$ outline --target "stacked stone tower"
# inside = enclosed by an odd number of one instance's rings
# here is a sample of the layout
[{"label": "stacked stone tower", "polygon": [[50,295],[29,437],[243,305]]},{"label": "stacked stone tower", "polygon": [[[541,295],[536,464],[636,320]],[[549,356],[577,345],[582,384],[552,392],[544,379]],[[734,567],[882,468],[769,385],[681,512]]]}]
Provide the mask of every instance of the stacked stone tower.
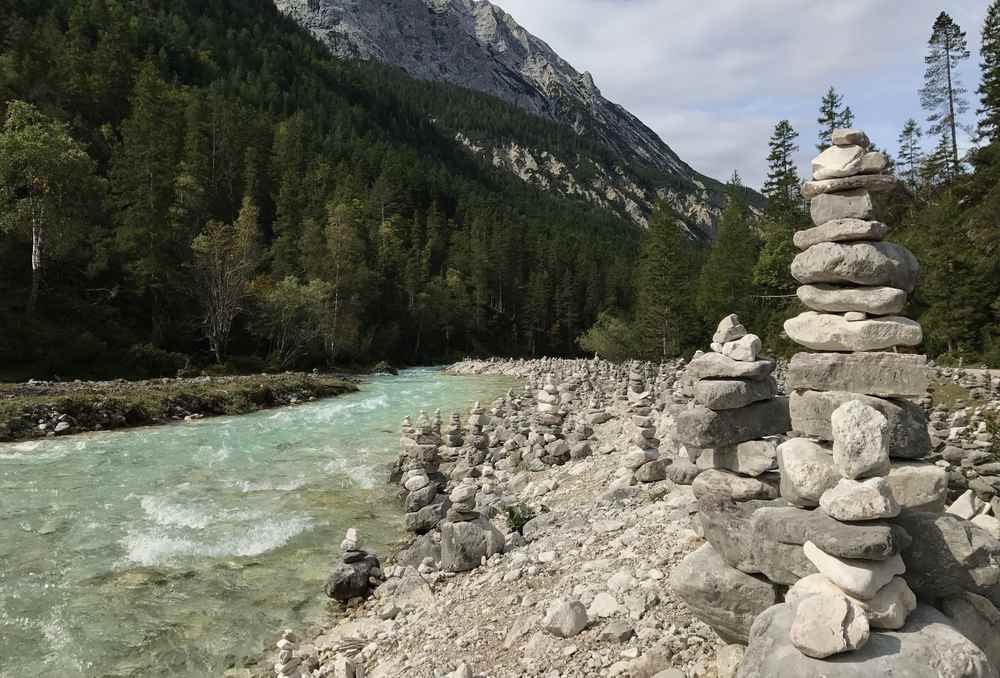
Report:
[{"label": "stacked stone tower", "polygon": [[[686,375],[699,405],[677,415],[678,438],[688,446],[716,448],[779,432],[782,417],[791,437],[777,447],[779,493],[773,491],[773,470],[750,479],[719,460],[718,449],[699,453],[700,466],[711,467],[693,482],[706,544],[674,569],[670,585],[689,607],[727,641],[748,645],[738,678],[793,675],[797,678],[858,678],[871,675],[905,675],[912,678],[976,678],[997,675],[989,659],[1000,660],[1000,650],[990,638],[1000,626],[1000,543],[972,522],[942,512],[947,492],[947,473],[927,458],[931,451],[924,412],[909,399],[924,397],[929,383],[925,357],[898,352],[919,344],[923,336],[918,323],[899,315],[917,281],[918,263],[904,247],[883,241],[889,227],[874,219],[873,193],[892,189],[895,179],[884,174],[886,157],[870,151],[867,136],[859,130],[836,130],[832,146],[813,161],[814,179],[803,186],[815,227],[797,232],[793,241],[800,252],[791,266],[806,311],[785,322],[787,336],[811,351],[793,356],[784,381],[790,397],[757,401],[729,410],[721,408],[728,397],[749,398],[750,384],[725,383],[731,380],[759,380],[774,369],[745,362],[740,373],[729,372],[738,361],[717,336],[713,352],[692,360]],[[755,341],[741,337],[738,349],[751,359]]]}]

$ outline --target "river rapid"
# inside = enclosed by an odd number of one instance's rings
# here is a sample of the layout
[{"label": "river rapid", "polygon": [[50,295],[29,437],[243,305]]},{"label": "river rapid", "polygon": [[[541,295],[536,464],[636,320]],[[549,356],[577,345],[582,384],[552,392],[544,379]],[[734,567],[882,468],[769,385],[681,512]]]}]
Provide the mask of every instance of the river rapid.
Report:
[{"label": "river rapid", "polygon": [[367,381],[359,392],[300,406],[242,416],[133,430],[0,445],[0,678],[49,677],[57,678],[140,677],[202,678],[220,675],[227,665],[262,651],[282,627],[300,628],[320,621],[329,613],[321,588],[346,527],[358,526],[367,546],[384,555],[403,537],[402,510],[386,483],[386,465],[397,455],[400,420],[422,409],[465,412],[474,400],[489,402],[515,383],[507,377],[451,377],[432,369],[416,369]]}]

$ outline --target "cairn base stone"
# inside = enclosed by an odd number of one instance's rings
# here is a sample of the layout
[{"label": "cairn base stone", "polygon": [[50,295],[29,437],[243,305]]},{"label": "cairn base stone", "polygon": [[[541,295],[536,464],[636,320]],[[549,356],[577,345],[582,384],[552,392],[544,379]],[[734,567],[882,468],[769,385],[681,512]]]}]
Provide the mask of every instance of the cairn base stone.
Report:
[{"label": "cairn base stone", "polygon": [[446,522],[441,525],[441,569],[451,572],[462,572],[474,569],[480,565],[482,558],[502,552],[505,544],[504,536],[485,517],[472,521],[452,523]]},{"label": "cairn base stone", "polygon": [[910,678],[996,678],[997,674],[982,651],[955,629],[945,616],[930,606],[918,606],[899,632],[886,631],[871,633],[865,646],[857,651],[820,660],[803,655],[792,643],[790,636],[796,609],[788,603],[772,607],[759,616],[751,629],[749,643],[737,678],[871,678],[875,676],[896,676]]},{"label": "cairn base stone", "polygon": [[971,593],[966,593],[962,595],[941,600],[939,607],[961,633],[979,647],[987,656],[994,667],[1000,666],[1000,612],[987,598]]},{"label": "cairn base stone", "polygon": [[675,567],[669,582],[671,589],[684,601],[694,615],[711,627],[727,642],[746,643],[753,620],[762,612],[774,604],[778,596],[773,585],[728,566],[710,545],[706,544],[686,558]]},{"label": "cairn base stone", "polygon": [[787,398],[780,397],[772,400],[755,403],[741,409],[716,412],[704,407],[698,407],[681,412],[676,418],[676,437],[685,444],[698,448],[709,448],[724,447],[772,435],[785,434],[791,427]]},{"label": "cairn base stone", "polygon": [[912,320],[899,316],[886,316],[868,320],[848,321],[844,316],[807,311],[784,322],[784,328],[789,337],[798,344],[817,351],[878,351],[898,346],[918,346],[923,338],[921,325]]},{"label": "cairn base stone", "polygon": [[[866,601],[852,598],[863,610],[872,629],[898,630],[903,627],[908,617],[917,606],[916,597],[901,577],[895,577],[890,583],[880,589],[872,599]],[[813,574],[800,580],[785,594],[785,602],[794,606],[811,596],[819,594],[828,594],[847,595],[823,574]]]},{"label": "cairn base stone", "polygon": [[891,487],[893,496],[901,508],[905,510],[935,512],[943,511],[946,503],[948,487],[948,473],[942,468],[930,463],[918,462],[894,462],[886,479]]},{"label": "cairn base stone", "polygon": [[833,441],[831,418],[834,411],[846,402],[857,400],[881,413],[887,419],[889,440],[888,452],[891,458],[904,459],[919,459],[929,455],[931,447],[926,414],[920,406],[907,400],[878,398],[844,391],[821,391],[806,390],[793,392],[790,397],[790,413],[792,429],[800,433],[826,441]]},{"label": "cairn base stone", "polygon": [[898,554],[911,543],[910,537],[902,527],[882,522],[870,522],[862,524],[847,524],[836,520],[819,510],[809,511],[792,507],[763,506],[752,515],[751,530],[755,538],[791,545],[801,546],[810,541],[827,553],[843,558],[874,560],[884,560]]},{"label": "cairn base stone", "polygon": [[786,388],[793,390],[843,391],[887,398],[923,397],[928,390],[929,380],[926,356],[921,355],[880,352],[864,353],[797,353],[790,361],[786,378]]},{"label": "cairn base stone", "polygon": [[764,477],[754,478],[742,476],[730,472],[713,469],[702,472],[692,483],[692,487],[695,497],[699,499],[713,495],[718,495],[729,497],[738,502],[743,502],[753,500],[773,500],[779,497],[778,483],[776,479]]}]

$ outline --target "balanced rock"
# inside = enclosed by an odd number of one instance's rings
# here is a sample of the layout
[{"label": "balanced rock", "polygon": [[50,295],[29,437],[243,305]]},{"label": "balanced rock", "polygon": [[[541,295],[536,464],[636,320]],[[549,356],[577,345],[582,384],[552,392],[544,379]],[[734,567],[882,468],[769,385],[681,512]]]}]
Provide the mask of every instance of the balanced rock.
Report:
[{"label": "balanced rock", "polygon": [[772,607],[758,617],[752,627],[748,646],[737,678],[872,678],[878,676],[906,678],[996,678],[997,674],[984,653],[952,626],[948,618],[930,606],[917,606],[901,630],[872,632],[865,646],[854,652],[816,660],[802,653],[792,644],[790,636],[795,617],[795,606],[786,603]]},{"label": "balanced rock", "polygon": [[790,639],[794,646],[807,656],[821,659],[834,655],[859,649],[868,641],[870,632],[868,620],[861,606],[854,600],[840,593],[819,593],[802,600],[797,607],[795,617],[790,630]]},{"label": "balanced rock", "polygon": [[691,610],[694,615],[711,627],[727,642],[746,643],[753,620],[763,611],[776,603],[777,594],[773,585],[728,566],[710,545],[706,544],[686,558],[674,568],[669,581],[670,588]]},{"label": "balanced rock", "polygon": [[870,147],[870,140],[864,131],[856,128],[838,128],[833,130],[831,137],[831,143],[836,146],[859,146],[865,149]]},{"label": "balanced rock", "polygon": [[835,486],[841,477],[835,466],[831,452],[813,441],[802,438],[792,438],[778,446],[778,463],[781,474],[780,488],[782,497],[792,504],[803,507],[814,507],[819,505],[820,497],[829,489]]},{"label": "balanced rock", "polygon": [[764,380],[774,371],[776,364],[773,360],[759,360],[752,362],[738,361],[716,352],[709,352],[695,358],[687,366],[685,374],[688,378],[696,380],[705,379],[739,379]]},{"label": "balanced rock", "polygon": [[823,391],[844,391],[882,397],[914,397],[926,395],[929,379],[926,356],[920,355],[879,352],[846,354],[832,353],[797,353],[790,361],[786,378],[786,388],[795,390],[808,389]]},{"label": "balanced rock", "polygon": [[821,283],[811,285],[802,285],[797,290],[797,295],[800,301],[809,308],[814,310],[834,313],[859,312],[879,316],[898,314],[905,305],[907,297],[905,290],[885,286],[863,287],[844,287]]},{"label": "balanced rock", "polygon": [[812,161],[811,166],[813,178],[817,180],[823,180],[850,176],[860,173],[862,161],[867,149],[859,146],[830,146]]},{"label": "balanced rock", "polygon": [[717,410],[737,409],[755,402],[772,399],[778,394],[777,382],[770,376],[762,380],[736,379],[701,379],[695,383],[693,393],[695,401],[712,410]]},{"label": "balanced rock", "polygon": [[852,218],[850,219],[870,220],[874,212],[874,206],[869,192],[861,189],[839,193],[829,193],[820,195],[810,201],[810,214],[815,225],[822,225],[832,220]]},{"label": "balanced rock", "polygon": [[903,574],[906,570],[903,559],[897,555],[882,561],[873,561],[841,558],[825,553],[811,542],[807,542],[803,547],[806,557],[815,565],[819,572],[827,577],[838,587],[851,596],[864,600],[872,599],[880,589],[891,581],[895,576]]},{"label": "balanced rock", "polygon": [[793,236],[793,242],[796,248],[803,250],[822,242],[881,241],[888,232],[888,226],[882,222],[873,220],[847,219],[837,219],[815,227],[798,231]]},{"label": "balanced rock", "polygon": [[722,354],[735,360],[745,362],[755,362],[762,347],[761,339],[756,334],[747,334],[739,339],[722,344]]},{"label": "balanced rock", "polygon": [[776,482],[766,482],[759,479],[742,476],[725,471],[711,469],[703,472],[692,482],[692,489],[696,498],[701,498],[711,495],[720,495],[730,497],[738,502],[775,499],[779,496],[779,490]]},{"label": "balanced rock", "polygon": [[910,545],[911,539],[902,527],[881,522],[869,522],[858,524],[846,524],[832,518],[823,511],[763,505],[754,511],[751,518],[752,538],[800,547],[807,542],[812,542],[826,553],[843,558],[869,560],[885,560],[898,554]]},{"label": "balanced rock", "polygon": [[697,460],[699,466],[706,469],[710,468],[727,470],[744,475],[754,477],[778,468],[777,463],[777,446],[783,441],[779,437],[770,437],[766,439],[746,441],[733,446],[718,448],[709,448],[702,451]]},{"label": "balanced rock", "polygon": [[902,509],[938,512],[943,511],[948,492],[948,478],[946,470],[934,464],[921,462],[894,462],[886,478],[896,501]]},{"label": "balanced rock", "polygon": [[920,344],[923,338],[921,326],[917,322],[901,316],[888,316],[856,322],[848,322],[843,316],[807,311],[784,322],[784,330],[793,341],[814,350],[823,351],[877,351],[898,346],[915,346]]},{"label": "balanced rock", "polygon": [[892,190],[896,185],[896,178],[890,175],[868,174],[862,174],[854,176],[806,182],[802,187],[801,194],[807,199],[813,199],[822,195],[839,193],[858,189],[871,192],[883,192]]},{"label": "balanced rock", "polygon": [[[915,609],[917,604],[916,597],[903,578],[897,576],[888,584],[880,589],[872,599],[866,601],[852,598],[863,610],[872,628],[894,630],[903,627],[909,614]],[[785,602],[795,606],[810,596],[821,594],[847,595],[824,575],[818,573],[802,578],[786,593]]]},{"label": "balanced rock", "polygon": [[911,292],[915,286],[919,272],[919,264],[910,251],[903,246],[887,242],[855,242],[851,243],[821,242],[810,247],[796,256],[791,264],[791,272],[794,278],[803,284],[829,283],[834,284],[852,284],[868,286],[888,286]]},{"label": "balanced rock", "polygon": [[850,522],[875,520],[894,517],[900,514],[900,508],[893,496],[890,485],[884,478],[876,477],[861,482],[845,478],[841,479],[836,486],[826,491],[820,498],[819,504],[822,510],[836,520]]},{"label": "balanced rock", "polygon": [[889,426],[887,418],[877,410],[859,400],[849,400],[837,408],[831,415],[831,426],[833,437],[833,452],[834,462],[840,472],[845,478],[854,479],[884,475],[890,471],[889,446]]},{"label": "balanced rock", "polygon": [[800,433],[826,441],[834,440],[831,418],[834,411],[845,403],[854,400],[859,401],[879,412],[886,418],[888,425],[888,453],[891,458],[918,459],[928,455],[931,448],[926,413],[918,404],[902,399],[885,399],[842,391],[824,391],[801,390],[793,391],[790,397],[790,413],[792,429]]},{"label": "balanced rock", "polygon": [[676,418],[676,438],[684,444],[699,448],[725,447],[746,441],[777,434],[783,434],[790,430],[790,422],[787,397],[779,397],[774,399],[755,403],[739,409],[721,411],[717,412],[704,407],[697,407],[683,411]]},{"label": "balanced rock", "polygon": [[730,314],[721,320],[712,339],[712,343],[723,344],[740,339],[747,334],[747,330],[741,323],[736,314]]}]

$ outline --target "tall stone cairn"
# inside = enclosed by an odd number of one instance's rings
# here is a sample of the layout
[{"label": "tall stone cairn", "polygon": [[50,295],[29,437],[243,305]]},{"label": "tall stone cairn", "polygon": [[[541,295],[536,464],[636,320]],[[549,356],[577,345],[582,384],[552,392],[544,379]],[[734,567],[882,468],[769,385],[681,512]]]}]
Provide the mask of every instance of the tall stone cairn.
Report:
[{"label": "tall stone cairn", "polygon": [[918,263],[904,247],[883,241],[889,227],[874,219],[872,193],[892,189],[895,179],[882,173],[888,163],[860,130],[836,130],[832,146],[813,161],[813,179],[803,186],[815,226],[795,233],[794,244],[801,251],[791,266],[801,301],[809,310],[785,322],[787,336],[811,351],[793,356],[784,379],[789,398],[775,396],[773,362],[758,356],[759,343],[732,315],[721,322],[710,352],[693,358],[681,383],[696,403],[675,416],[676,437],[690,453],[695,448],[699,473],[693,482],[705,545],[682,562],[671,575],[670,585],[690,609],[728,642],[748,645],[737,677],[855,678],[893,674],[910,678],[994,678],[1000,657],[1000,541],[961,515],[943,513],[948,484],[945,470],[926,459],[931,453],[925,414],[912,399],[924,397],[928,386],[926,357],[896,352],[922,342],[921,326],[900,314],[917,281]]}]

